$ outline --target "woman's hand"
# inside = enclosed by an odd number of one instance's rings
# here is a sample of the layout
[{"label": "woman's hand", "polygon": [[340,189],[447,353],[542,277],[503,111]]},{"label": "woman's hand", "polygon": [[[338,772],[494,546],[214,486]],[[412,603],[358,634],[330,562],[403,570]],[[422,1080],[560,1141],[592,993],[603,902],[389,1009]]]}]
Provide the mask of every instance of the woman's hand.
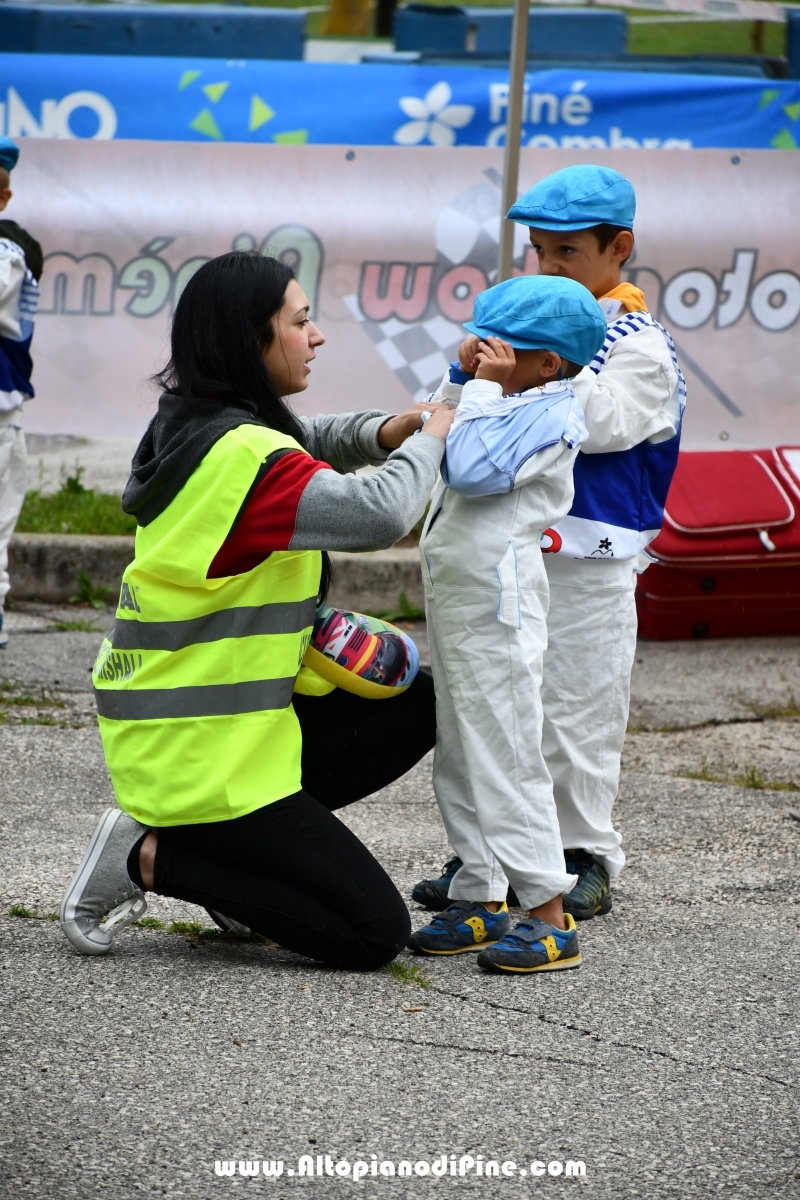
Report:
[{"label": "woman's hand", "polygon": [[477,355],[479,364],[475,373],[475,378],[495,382],[504,387],[514,370],[516,363],[514,351],[510,344],[499,338],[490,337],[480,343]]},{"label": "woman's hand", "polygon": [[[378,434],[378,443],[382,448],[391,450],[396,449],[410,436],[425,424],[425,432],[431,432],[445,440],[454,415],[448,404],[421,402],[383,423]],[[437,414],[445,415],[449,414],[446,424],[441,421],[437,422]],[[424,414],[428,414],[427,422],[423,421]]]}]

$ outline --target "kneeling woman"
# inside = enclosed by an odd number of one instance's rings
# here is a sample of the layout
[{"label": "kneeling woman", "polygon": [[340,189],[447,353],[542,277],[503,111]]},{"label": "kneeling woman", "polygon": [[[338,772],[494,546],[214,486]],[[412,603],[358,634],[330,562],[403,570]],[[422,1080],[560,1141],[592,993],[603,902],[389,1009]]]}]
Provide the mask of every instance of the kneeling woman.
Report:
[{"label": "kneeling woman", "polygon": [[[186,286],[174,314],[171,361],[159,379],[165,392],[136,454],[122,506],[138,520],[135,559],[125,573],[116,620],[98,656],[94,678],[105,755],[120,808],[104,814],[61,906],[62,929],[74,946],[88,955],[108,952],[114,932],[142,915],[145,889],[206,907],[223,927],[238,923],[336,968],[373,969],[393,959],[410,934],[407,908],[387,873],[333,811],[378,790],[410,769],[435,743],[433,681],[421,672],[407,691],[383,703],[336,690],[323,696],[301,667],[318,601],[328,582],[327,549],[371,550],[390,546],[419,520],[435,480],[453,413],[436,405],[422,433],[405,441],[422,423],[419,407],[393,418],[381,411],[298,419],[280,397],[305,390],[310,363],[324,338],[309,319],[308,301],[288,266],[253,253],[233,252],[206,263]],[[367,478],[350,473],[358,466],[387,463],[382,471]]]}]

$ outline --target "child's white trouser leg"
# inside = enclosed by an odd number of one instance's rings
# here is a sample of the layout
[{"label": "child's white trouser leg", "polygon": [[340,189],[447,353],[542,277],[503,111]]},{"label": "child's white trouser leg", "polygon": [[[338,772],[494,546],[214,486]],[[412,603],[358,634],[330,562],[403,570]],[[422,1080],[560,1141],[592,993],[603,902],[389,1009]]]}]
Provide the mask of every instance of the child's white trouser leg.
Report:
[{"label": "child's white trouser leg", "polygon": [[8,548],[25,496],[27,455],[23,429],[15,425],[0,426],[0,610],[10,587],[8,568]]},{"label": "child's white trouser leg", "polygon": [[437,740],[433,777],[436,796],[452,846],[465,864],[450,883],[450,899],[503,901],[510,880],[523,907],[533,908],[572,888],[578,877],[566,874],[551,781],[541,751],[542,708],[539,694],[546,637],[546,597],[530,591],[521,597],[522,626],[521,630],[497,621],[497,590],[493,588],[455,588],[436,586],[435,598],[428,600],[429,637],[437,698]]},{"label": "child's white trouser leg", "polygon": [[631,671],[635,655],[637,624],[634,596],[635,580],[633,571],[603,575],[607,563],[559,562],[554,570],[548,563],[551,599],[548,617],[548,647],[545,655],[542,697],[544,710],[543,753],[552,777],[563,847],[584,849],[600,861],[613,878],[620,874],[625,862],[620,835],[612,826],[611,811],[618,792],[621,754],[628,720]]}]

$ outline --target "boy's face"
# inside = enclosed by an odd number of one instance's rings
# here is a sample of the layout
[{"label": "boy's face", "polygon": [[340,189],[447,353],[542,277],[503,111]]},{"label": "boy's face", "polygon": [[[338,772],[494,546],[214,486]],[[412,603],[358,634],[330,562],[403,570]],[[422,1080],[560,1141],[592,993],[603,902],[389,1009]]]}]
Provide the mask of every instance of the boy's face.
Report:
[{"label": "boy's face", "polygon": [[538,259],[540,274],[570,278],[583,285],[598,299],[620,284],[622,264],[632,252],[634,240],[631,231],[621,231],[602,252],[597,238],[590,229],[565,232],[530,229],[530,240]]}]

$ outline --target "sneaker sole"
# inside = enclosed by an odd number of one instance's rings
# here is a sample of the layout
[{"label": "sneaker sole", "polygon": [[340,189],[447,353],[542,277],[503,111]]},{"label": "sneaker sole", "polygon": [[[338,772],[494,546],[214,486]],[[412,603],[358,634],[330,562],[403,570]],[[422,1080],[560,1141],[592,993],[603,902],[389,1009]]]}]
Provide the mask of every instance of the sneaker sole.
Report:
[{"label": "sneaker sole", "polygon": [[411,946],[412,951],[433,956],[451,956],[466,952],[470,952],[475,951],[479,952],[497,943],[500,939],[493,940],[449,950],[431,950],[421,947]]},{"label": "sneaker sole", "polygon": [[[80,895],[106,844],[110,833],[116,823],[119,810],[110,808],[103,813],[78,870],[70,882],[64,895],[59,913],[60,925],[66,937],[75,948],[85,955],[102,955],[109,952],[113,943],[113,936],[98,924],[91,934],[99,936],[99,940],[94,940],[80,929],[74,915],[75,895]],[[134,898],[134,902],[126,901],[120,908],[131,905],[124,924],[129,924],[140,917],[146,910],[146,900],[143,908],[139,908]],[[115,909],[106,919],[106,923],[120,911]],[[115,933],[124,923],[114,921]],[[137,908],[136,916],[131,914],[134,904]]]},{"label": "sneaker sole", "polygon": [[568,959],[542,964],[532,967],[516,967],[495,963],[485,966],[481,964],[483,969],[489,971],[499,971],[511,973],[534,973],[547,972],[575,968],[581,965],[583,955],[579,954]]}]

